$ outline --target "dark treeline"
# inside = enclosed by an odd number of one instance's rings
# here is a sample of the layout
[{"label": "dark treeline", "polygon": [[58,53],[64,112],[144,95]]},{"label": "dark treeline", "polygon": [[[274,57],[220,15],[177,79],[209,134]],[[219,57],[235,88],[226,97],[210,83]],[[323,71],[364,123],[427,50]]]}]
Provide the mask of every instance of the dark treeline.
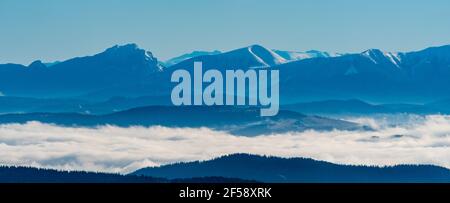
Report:
[{"label": "dark treeline", "polygon": [[201,177],[197,178],[175,179],[171,180],[163,178],[157,178],[145,176],[130,175],[126,175],[107,173],[76,171],[62,171],[50,169],[41,169],[29,167],[16,167],[0,166],[0,183],[227,183],[252,182],[240,179],[217,177]]}]

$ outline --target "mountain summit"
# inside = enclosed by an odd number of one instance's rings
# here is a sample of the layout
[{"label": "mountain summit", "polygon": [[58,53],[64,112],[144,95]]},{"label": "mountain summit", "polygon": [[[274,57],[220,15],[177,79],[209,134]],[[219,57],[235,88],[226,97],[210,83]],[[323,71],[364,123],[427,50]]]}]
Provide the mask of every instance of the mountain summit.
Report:
[{"label": "mountain summit", "polygon": [[299,51],[290,51],[276,50],[272,50],[280,56],[282,57],[288,62],[296,61],[305,59],[314,58],[320,58],[335,57],[345,55],[343,54],[336,53],[322,52],[324,51],[311,50],[303,52]]},{"label": "mountain summit", "polygon": [[37,60],[33,62],[27,67],[33,69],[46,68],[47,66],[43,63],[41,62],[43,61]]},{"label": "mountain summit", "polygon": [[[22,65],[14,64],[10,64],[0,65],[0,90],[5,93],[12,96],[43,97],[77,96],[108,88],[141,84],[151,80],[151,75],[161,72],[164,69],[159,64],[157,59],[151,53],[140,48],[135,44],[128,44],[121,46],[117,45],[107,49],[104,52],[90,56],[73,58],[56,64],[47,68],[41,61],[35,61],[27,67]],[[122,95],[122,93],[117,94]]]},{"label": "mountain summit", "polygon": [[107,49],[102,53],[99,55],[104,55],[110,57],[114,60],[133,60],[133,59],[137,60],[141,60],[148,63],[153,64],[155,63],[150,63],[157,61],[157,60],[150,51],[147,51],[138,47],[138,45],[131,43],[132,44],[121,45],[123,46],[116,45],[112,47]]},{"label": "mountain summit", "polygon": [[222,52],[221,52],[217,50],[213,51],[210,51],[212,52],[206,51],[194,51],[190,53],[184,54],[183,55],[172,58],[162,63],[166,66],[169,67],[176,64],[181,62],[185,60],[187,60],[191,58],[206,55],[214,55],[222,53]]},{"label": "mountain summit", "polygon": [[143,68],[147,68],[146,72],[147,71],[153,72],[158,71],[162,71],[163,67],[158,64],[158,60],[154,57],[152,53],[143,49],[139,48],[136,44],[132,43],[131,44],[121,45],[123,46],[116,45],[107,49],[103,52],[94,56],[109,62],[118,65],[123,65],[123,67],[130,67],[134,68],[138,67]]},{"label": "mountain summit", "polygon": [[255,68],[270,67],[282,64],[286,62],[286,60],[274,52],[260,45],[252,45],[247,47],[242,48],[219,54],[209,55],[204,55],[191,58],[181,62],[172,66],[171,65],[171,69],[176,69],[180,68],[187,69],[193,69],[193,62],[203,62],[203,68],[208,69],[214,68],[219,69],[240,69]]}]

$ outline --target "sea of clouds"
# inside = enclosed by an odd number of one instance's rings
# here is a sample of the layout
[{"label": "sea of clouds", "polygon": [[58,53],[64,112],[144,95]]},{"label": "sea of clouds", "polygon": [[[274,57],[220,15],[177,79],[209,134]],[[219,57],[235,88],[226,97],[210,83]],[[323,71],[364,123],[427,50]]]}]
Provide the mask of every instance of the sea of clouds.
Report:
[{"label": "sea of clouds", "polygon": [[247,153],[285,157],[304,157],[344,164],[371,165],[420,164],[432,164],[450,168],[450,116],[438,115],[421,116],[407,115],[394,116],[364,117],[346,118],[349,120],[371,126],[375,130],[365,131],[328,131],[324,132],[314,131],[297,132],[251,137],[234,136],[225,132],[217,131],[206,128],[171,128],[158,126],[150,127],[131,127],[125,128],[113,126],[100,126],[95,128],[73,127],[65,127],[35,122],[31,122],[24,124],[8,124],[0,125],[0,165],[15,165],[51,168],[66,170],[81,170],[128,173],[143,167],[154,166],[183,161],[205,160],[231,153]]}]

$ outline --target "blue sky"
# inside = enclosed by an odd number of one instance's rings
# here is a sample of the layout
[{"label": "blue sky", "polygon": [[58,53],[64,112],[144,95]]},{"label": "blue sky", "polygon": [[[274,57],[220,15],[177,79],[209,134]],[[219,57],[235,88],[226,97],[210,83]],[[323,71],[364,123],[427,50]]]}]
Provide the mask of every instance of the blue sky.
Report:
[{"label": "blue sky", "polygon": [[228,50],[254,44],[260,44],[269,48],[300,51],[313,49],[336,52],[359,52],[369,48],[378,48],[388,51],[403,51],[416,50],[431,46],[450,44],[450,2],[445,0],[424,1],[416,0],[379,0],[375,1],[353,0],[334,1],[330,0],[281,0],[277,1],[261,0],[132,0],[123,1],[116,0],[0,0],[0,63],[10,62],[27,64],[36,59],[47,61],[64,60],[72,57],[95,54],[113,45],[133,42],[150,51],[158,58],[165,59],[195,50]]}]

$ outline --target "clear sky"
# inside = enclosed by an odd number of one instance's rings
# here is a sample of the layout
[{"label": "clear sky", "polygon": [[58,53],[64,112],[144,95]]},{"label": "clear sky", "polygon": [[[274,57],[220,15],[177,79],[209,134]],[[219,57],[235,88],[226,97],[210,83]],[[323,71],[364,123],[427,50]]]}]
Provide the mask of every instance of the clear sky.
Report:
[{"label": "clear sky", "polygon": [[450,0],[432,0],[428,1],[418,0],[344,0],[340,1],[330,0],[272,0],[121,0],[0,0],[0,63],[10,62],[28,64],[37,58],[47,62],[98,53],[113,45],[133,42],[150,51],[160,59],[165,59],[195,50],[221,50],[225,51],[253,44],[260,44],[268,48],[303,51],[313,49],[336,52],[360,52],[369,48],[378,48],[388,51],[403,51],[416,50],[431,46],[450,44]]}]

